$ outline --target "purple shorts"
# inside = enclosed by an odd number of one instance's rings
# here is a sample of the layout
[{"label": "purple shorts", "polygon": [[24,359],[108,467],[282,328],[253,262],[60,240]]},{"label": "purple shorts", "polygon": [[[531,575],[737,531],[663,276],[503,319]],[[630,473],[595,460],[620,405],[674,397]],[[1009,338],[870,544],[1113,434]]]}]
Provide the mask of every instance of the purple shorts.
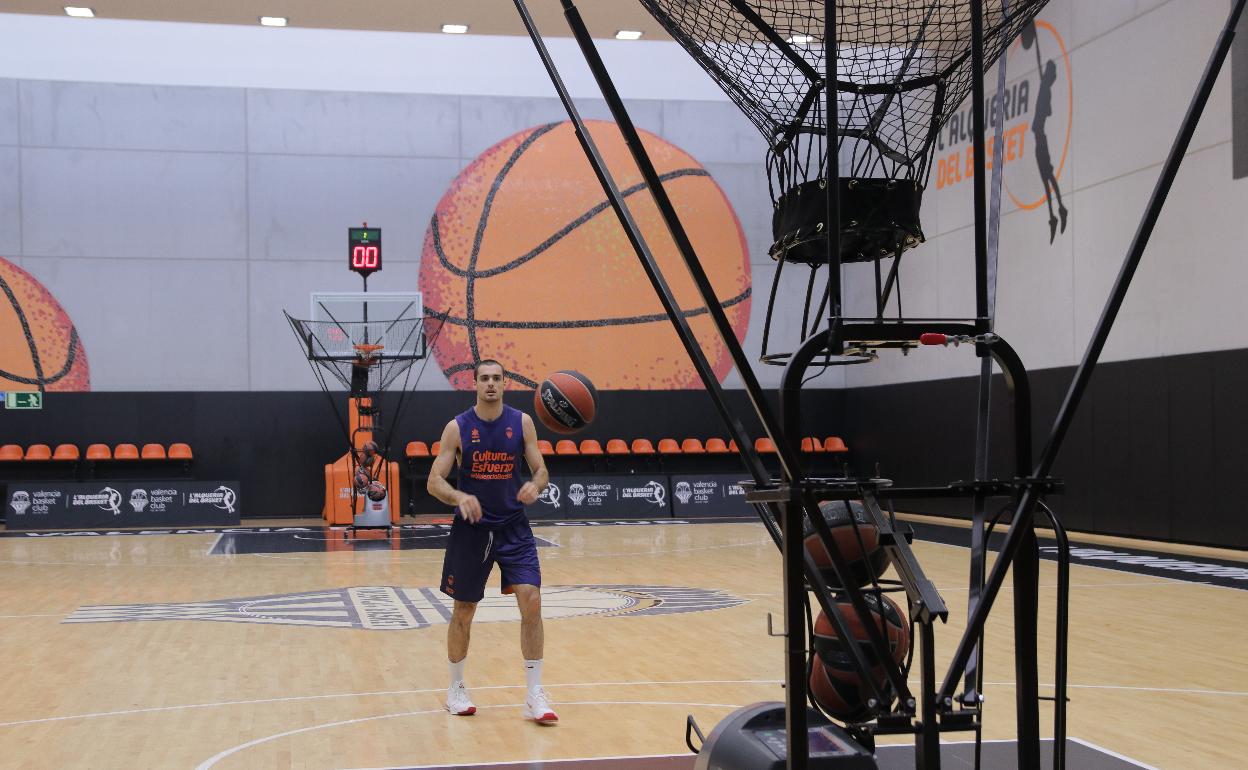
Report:
[{"label": "purple shorts", "polygon": [[494,563],[498,564],[501,572],[503,593],[511,593],[511,586],[527,584],[541,587],[541,577],[536,544],[529,522],[523,518],[498,530],[489,530],[455,516],[445,554],[442,580],[440,590],[457,601],[478,603],[483,597],[486,584]]}]

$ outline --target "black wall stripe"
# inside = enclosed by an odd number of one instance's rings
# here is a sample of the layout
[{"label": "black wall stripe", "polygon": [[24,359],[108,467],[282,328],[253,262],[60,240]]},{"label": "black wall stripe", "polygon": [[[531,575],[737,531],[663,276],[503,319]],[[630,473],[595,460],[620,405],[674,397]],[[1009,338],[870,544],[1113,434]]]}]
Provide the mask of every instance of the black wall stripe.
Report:
[{"label": "black wall stripe", "polygon": [[[1067,483],[1067,493],[1051,499],[1067,526],[1074,530],[1248,548],[1248,517],[1243,516],[1248,486],[1248,349],[1100,364],[1054,471]],[[198,473],[202,478],[241,479],[248,500],[247,516],[317,516],[324,488],[320,467],[343,453],[342,439],[320,392],[300,392],[96,393],[51,393],[41,411],[0,412],[4,443],[130,443],[188,441],[194,448]],[[874,473],[876,462],[885,476],[901,483],[940,483],[972,476],[977,379],[972,377],[847,390],[807,391],[803,404],[810,436],[842,435],[858,472]],[[600,391],[597,418],[577,439],[727,437],[706,393],[691,391]],[[416,392],[416,408],[408,409],[393,441],[397,451],[410,439],[435,440],[448,419],[472,404],[471,392]],[[1041,447],[1073,373],[1073,368],[1033,371],[1036,447]],[[997,377],[992,442],[994,475],[1013,476],[1004,386]],[[909,510],[967,517],[970,504],[935,500],[906,502]],[[742,390],[727,394],[753,436],[762,435]],[[506,402],[532,413],[532,390],[509,391]],[[561,439],[539,426],[540,438]],[[394,409],[389,396],[382,408]]]}]

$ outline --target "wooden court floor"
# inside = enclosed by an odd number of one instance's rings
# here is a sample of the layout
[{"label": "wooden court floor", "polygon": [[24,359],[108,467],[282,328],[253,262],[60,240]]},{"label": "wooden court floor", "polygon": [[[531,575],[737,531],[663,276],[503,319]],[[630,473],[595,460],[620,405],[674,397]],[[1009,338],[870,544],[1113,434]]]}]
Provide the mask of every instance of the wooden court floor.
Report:
[{"label": "wooden court floor", "polygon": [[[684,720],[691,713],[706,730],[739,705],[783,698],[781,640],[766,636],[767,613],[781,613],[778,553],[757,523],[725,524],[537,527],[546,588],[546,682],[562,718],[557,728],[539,727],[520,718],[523,685],[514,602],[487,598],[474,628],[466,678],[480,710],[473,718],[453,718],[439,707],[446,684],[445,627],[436,593],[441,567],[440,530],[403,530],[402,538],[426,538],[431,548],[248,553],[222,547],[219,534],[0,538],[0,767],[179,768],[377,768],[588,757],[684,754]],[[1248,591],[1077,564],[1072,570],[1070,735],[1156,768],[1237,768],[1248,754],[1248,658],[1244,651]],[[1005,590],[988,628],[986,739],[1011,738],[1015,719],[1009,590]],[[948,628],[937,628],[938,661],[952,653],[965,613],[968,551],[958,546],[916,541],[915,551],[953,611]],[[1051,683],[1054,564],[1042,563],[1041,683]],[[1044,707],[1042,731],[1051,735],[1051,708]]]}]

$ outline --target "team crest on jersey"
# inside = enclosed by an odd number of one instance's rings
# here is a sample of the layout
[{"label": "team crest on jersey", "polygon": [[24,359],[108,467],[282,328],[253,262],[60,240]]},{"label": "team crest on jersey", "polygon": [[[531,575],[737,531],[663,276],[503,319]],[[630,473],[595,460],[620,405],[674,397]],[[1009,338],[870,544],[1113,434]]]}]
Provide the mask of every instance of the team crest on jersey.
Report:
[{"label": "team crest on jersey", "polygon": [[473,428],[470,433],[471,443],[480,443],[480,433],[477,428]]},{"label": "team crest on jersey", "polygon": [[505,433],[506,437],[510,440],[514,435],[513,430],[510,426],[506,426]]},{"label": "team crest on jersey", "polygon": [[[83,606],[62,621],[74,623],[191,620],[376,630],[410,630],[448,623],[455,600],[431,588],[407,588],[391,586],[363,586],[298,593],[181,603]],[[647,616],[681,614],[731,608],[747,602],[720,590],[669,586],[619,585],[575,585],[542,587],[543,617],[548,620],[592,616]],[[498,588],[487,588],[474,618],[475,622],[518,622],[520,617],[514,597],[502,595]]]}]

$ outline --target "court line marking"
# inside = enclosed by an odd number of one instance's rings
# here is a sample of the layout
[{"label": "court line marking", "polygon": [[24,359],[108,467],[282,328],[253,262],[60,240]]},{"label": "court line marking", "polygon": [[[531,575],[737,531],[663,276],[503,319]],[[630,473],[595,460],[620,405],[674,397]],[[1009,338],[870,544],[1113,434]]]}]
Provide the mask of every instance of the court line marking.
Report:
[{"label": "court line marking", "polygon": [[1113,757],[1146,770],[1159,770],[1157,768],[1103,747],[1085,740],[1068,736],[1066,740],[1080,744],[1093,750]]},{"label": "court line marking", "polygon": [[66,613],[53,613],[49,614],[33,614],[11,615],[0,615],[0,619],[18,619],[25,618],[48,617],[64,617]]},{"label": "court line marking", "polygon": [[[478,762],[466,765],[462,764],[454,766],[468,770],[472,768],[532,764],[536,763],[549,764],[576,762],[631,759],[672,758],[694,756],[687,754],[665,754],[595,757],[583,757],[559,759],[533,759],[496,762]],[[1085,740],[1068,736],[1067,741],[1079,744],[1103,754],[1117,758],[1137,767],[1153,770],[1158,769],[1117,753]],[[350,770],[427,770],[448,766],[444,765],[395,765],[383,767],[363,768],[354,768]],[[911,743],[895,743],[891,744],[879,744],[876,750],[896,750],[913,748]],[[1016,739],[985,739],[980,742],[986,744],[1016,743]],[[971,745],[974,741],[942,741],[940,745]],[[1041,738],[1040,743],[1054,743],[1054,738]]]},{"label": "court line marking", "polygon": [[[252,740],[225,750],[197,765],[196,770],[208,770],[220,761],[234,754],[267,742],[300,734],[325,729],[386,719],[446,713],[444,708],[433,710],[427,710],[386,714],[332,722],[295,729]],[[566,706],[623,705],[654,706],[669,706],[736,709],[745,704],[728,704],[668,701],[565,701],[557,703],[561,708]],[[523,703],[480,706],[477,710],[521,708]],[[438,765],[426,765],[425,768],[440,766]]]},{"label": "court line marking", "polygon": [[[184,563],[147,562],[143,563],[93,562],[77,562],[0,559],[0,564],[12,564],[22,566],[130,567],[184,567],[198,564],[219,565],[229,565],[233,559],[255,557],[279,561],[305,562],[314,560],[323,561],[326,556],[364,556],[369,560],[375,560],[378,554],[389,556],[386,563],[433,563],[442,561],[441,553],[431,558],[415,558],[414,554],[406,558],[396,558],[393,551],[368,551],[352,552],[344,551],[331,554],[321,553],[311,553],[304,556],[296,554],[264,553],[230,554],[228,559],[221,559],[222,554],[204,554],[214,556],[201,562]],[[543,558],[579,559],[648,556],[659,558],[669,554],[751,547],[772,543],[769,537],[750,541],[706,546],[697,546],[630,552],[598,552],[570,554],[560,550],[553,550],[543,554]],[[568,546],[555,539],[542,537],[555,549],[564,549]],[[741,522],[745,526],[756,526],[751,522]],[[219,533],[219,537],[231,533]],[[734,523],[729,526],[740,526]],[[18,540],[24,543],[29,540]],[[280,566],[295,566],[284,564]]]},{"label": "court line marking", "polygon": [[[513,760],[497,762],[477,762],[470,764],[457,764],[450,766],[462,770],[467,770],[471,768],[531,764],[550,764],[575,762],[637,759],[691,757],[696,755],[689,753],[683,754],[664,754],[592,757],[581,757],[557,759],[543,759]],[[449,767],[443,763],[442,765],[397,765],[384,767],[364,768],[353,768],[349,770],[429,770],[433,768]]]},{"label": "court line marking", "polygon": [[[292,696],[154,707],[90,713],[4,722],[0,722],[0,728],[54,722],[183,710],[331,699],[359,697],[379,697],[436,693],[446,692],[444,687],[431,688]],[[754,684],[776,686],[782,685],[782,680],[752,680],[690,680],[549,684],[543,685],[549,690],[568,688],[622,686],[678,686]],[[472,691],[525,689],[526,685],[473,686]]]},{"label": "court line marking", "polygon": [[[1079,583],[1071,583],[1069,588],[1083,588],[1087,589],[1096,588],[1143,587],[1171,587],[1173,582],[1164,582],[1100,583],[1083,584]],[[783,592],[749,593],[742,593],[732,592],[738,596],[783,597]],[[942,593],[966,592],[970,589],[966,587],[945,587],[937,585],[938,591]],[[1037,588],[1056,590],[1056,584],[1039,584]],[[1197,585],[1209,585],[1204,582]]]},{"label": "court line marking", "polygon": [[[1248,697],[1248,691],[1229,691],[1189,688],[1172,688],[1116,685],[1106,684],[1077,684],[1067,683],[1067,689],[1119,690],[1183,694],[1241,697]],[[1017,686],[1015,682],[985,682],[985,685],[1011,687]],[[1050,683],[1038,683],[1039,687],[1054,688],[1056,684]]]},{"label": "court line marking", "polygon": [[[1137,572],[1124,569],[1116,569],[1112,567],[1075,561],[1071,559],[1070,566],[1075,567],[1100,570],[1124,574],[1138,575],[1143,578],[1152,578],[1159,580],[1166,581],[1171,584],[1199,586],[1242,592],[1244,589],[1233,586],[1227,586],[1205,581],[1190,580],[1179,577],[1172,577],[1165,575]],[[941,546],[969,550],[970,547],[932,541],[920,541],[925,545]],[[1041,559],[1042,563],[1047,562],[1056,565],[1056,559]],[[1124,586],[1143,585],[1148,583],[1142,582],[1138,584],[1123,584]],[[988,551],[995,556],[1000,556],[998,551]]]}]

